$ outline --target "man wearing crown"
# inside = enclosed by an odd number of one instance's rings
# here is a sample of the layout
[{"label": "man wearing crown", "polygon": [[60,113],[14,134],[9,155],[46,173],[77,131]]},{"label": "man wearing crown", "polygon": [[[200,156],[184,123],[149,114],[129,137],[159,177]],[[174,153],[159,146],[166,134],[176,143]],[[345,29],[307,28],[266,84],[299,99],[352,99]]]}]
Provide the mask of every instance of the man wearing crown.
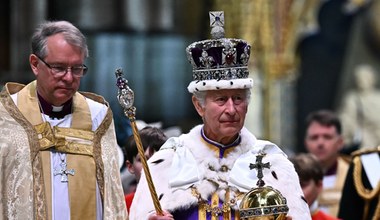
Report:
[{"label": "man wearing crown", "polygon": [[249,72],[247,67],[250,54],[250,47],[245,40],[224,38],[223,26],[224,22],[223,12],[210,12],[213,39],[196,42],[188,46],[186,50],[188,58],[193,67],[193,80],[186,89],[193,94],[192,101],[195,108],[202,119],[204,124],[196,126],[188,133],[168,140],[155,155],[149,159],[148,163],[159,200],[166,216],[161,216],[155,213],[153,203],[148,193],[149,184],[143,176],[137,189],[130,213],[130,219],[134,220],[149,219],[174,219],[189,220],[197,219],[201,220],[212,219],[241,219],[239,206],[244,195],[259,183],[278,189],[286,199],[287,206],[286,210],[281,209],[281,204],[261,210],[255,210],[263,215],[275,215],[284,211],[294,220],[305,220],[310,219],[308,206],[303,198],[303,194],[298,177],[292,164],[281,149],[269,141],[259,140],[244,127],[245,118],[248,108],[253,80],[248,78]]}]

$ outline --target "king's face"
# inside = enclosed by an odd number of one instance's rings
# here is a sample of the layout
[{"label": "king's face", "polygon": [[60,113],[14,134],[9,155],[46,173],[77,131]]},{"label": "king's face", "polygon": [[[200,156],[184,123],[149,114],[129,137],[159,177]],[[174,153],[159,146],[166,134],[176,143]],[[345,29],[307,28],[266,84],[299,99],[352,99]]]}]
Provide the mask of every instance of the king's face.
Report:
[{"label": "king's face", "polygon": [[234,141],[244,125],[245,117],[247,112],[248,102],[245,89],[227,89],[225,90],[213,90],[207,91],[204,106],[198,111],[202,117],[204,122],[204,131],[206,136],[211,139],[220,143],[224,144],[228,144]]}]

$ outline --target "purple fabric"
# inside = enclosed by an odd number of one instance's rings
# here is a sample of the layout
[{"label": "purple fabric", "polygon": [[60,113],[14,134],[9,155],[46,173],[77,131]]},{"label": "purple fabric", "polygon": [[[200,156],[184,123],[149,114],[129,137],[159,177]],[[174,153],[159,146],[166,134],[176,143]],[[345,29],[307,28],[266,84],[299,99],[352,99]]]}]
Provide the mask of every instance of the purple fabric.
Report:
[{"label": "purple fabric", "polygon": [[175,220],[198,220],[198,206],[193,206],[186,210],[177,210],[172,213],[173,216]]},{"label": "purple fabric", "polygon": [[[198,220],[198,206],[193,206],[188,209],[184,210],[177,210],[172,213],[173,216],[175,220]],[[235,220],[235,212],[236,211],[232,210],[231,215],[231,220]],[[206,219],[209,220],[211,220],[211,214],[209,213],[207,213]],[[219,216],[219,220],[223,220],[224,219],[223,216]],[[220,207],[222,207],[222,204],[220,204]]]},{"label": "purple fabric", "polygon": [[[200,43],[193,48],[191,49],[191,53],[193,60],[199,69],[204,68],[201,63],[200,61],[200,57],[202,57],[202,53],[204,49],[207,52],[209,56],[213,57],[214,61],[215,61],[212,66],[212,68],[217,68],[225,64],[222,64],[223,51],[224,47],[222,43],[221,42],[219,46],[208,47],[209,44],[204,44]],[[233,43],[236,50],[236,66],[238,66],[242,65],[242,63],[240,59],[241,55],[244,53],[244,49],[248,46],[248,44],[244,42],[240,42],[237,40],[230,39]],[[250,54],[250,50],[248,50],[248,54]]]}]

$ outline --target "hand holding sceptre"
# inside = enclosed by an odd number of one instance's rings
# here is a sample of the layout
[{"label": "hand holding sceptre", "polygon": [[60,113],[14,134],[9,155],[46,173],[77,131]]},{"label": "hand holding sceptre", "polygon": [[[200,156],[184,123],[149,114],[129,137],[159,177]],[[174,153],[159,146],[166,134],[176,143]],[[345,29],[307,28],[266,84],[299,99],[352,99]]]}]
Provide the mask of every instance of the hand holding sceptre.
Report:
[{"label": "hand holding sceptre", "polygon": [[135,121],[135,117],[136,109],[133,105],[134,99],[134,92],[129,88],[128,84],[128,80],[122,77],[123,74],[122,69],[118,68],[115,73],[117,80],[118,93],[117,98],[124,111],[124,114],[129,118],[133,132],[134,137],[137,147],[139,156],[141,157],[142,166],[145,173],[146,179],[154,205],[157,215],[164,215],[160,204],[158,198],[152,179],[144,152],[144,151]]}]

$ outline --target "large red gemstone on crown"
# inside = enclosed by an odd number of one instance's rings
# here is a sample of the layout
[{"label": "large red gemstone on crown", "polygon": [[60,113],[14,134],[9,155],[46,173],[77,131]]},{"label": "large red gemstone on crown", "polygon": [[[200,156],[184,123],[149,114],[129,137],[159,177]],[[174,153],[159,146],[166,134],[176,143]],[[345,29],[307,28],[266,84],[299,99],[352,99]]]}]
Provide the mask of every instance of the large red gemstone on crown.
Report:
[{"label": "large red gemstone on crown", "polygon": [[229,65],[233,64],[234,60],[235,56],[234,58],[234,55],[230,54],[227,54],[225,58],[226,63]]}]

